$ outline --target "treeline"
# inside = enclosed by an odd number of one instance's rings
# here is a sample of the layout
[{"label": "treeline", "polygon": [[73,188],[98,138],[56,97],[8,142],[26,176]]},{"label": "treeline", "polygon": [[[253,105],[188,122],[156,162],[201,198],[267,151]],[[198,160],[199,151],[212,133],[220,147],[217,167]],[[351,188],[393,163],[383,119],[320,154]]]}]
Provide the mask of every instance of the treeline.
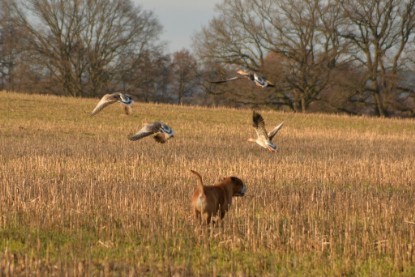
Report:
[{"label": "treeline", "polygon": [[187,49],[170,55],[165,53],[159,38],[162,28],[154,14],[127,0],[71,0],[31,0],[23,1],[1,0],[0,36],[0,89],[29,92],[46,93],[79,97],[95,97],[111,91],[122,90],[132,94],[145,101],[172,101],[181,102],[183,98],[189,94],[193,84],[198,78],[197,62]]},{"label": "treeline", "polygon": [[[185,49],[168,55],[160,38],[162,27],[154,14],[128,0],[25,0],[0,0],[0,89],[7,90],[87,97],[96,97],[115,90],[123,90],[145,101],[237,106],[264,107],[302,112],[312,111],[411,117],[415,116],[415,56],[415,0],[224,0],[217,8],[217,14],[194,38],[194,54]],[[276,86],[260,90],[247,80],[238,80],[222,84],[213,84],[208,81],[232,77],[240,67],[265,74]]]}]

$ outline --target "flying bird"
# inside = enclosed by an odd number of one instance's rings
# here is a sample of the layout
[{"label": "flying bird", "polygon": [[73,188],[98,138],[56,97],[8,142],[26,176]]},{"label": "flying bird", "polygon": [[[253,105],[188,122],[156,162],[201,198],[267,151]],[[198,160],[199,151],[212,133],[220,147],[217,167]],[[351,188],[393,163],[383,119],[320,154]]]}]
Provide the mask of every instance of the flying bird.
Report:
[{"label": "flying bird", "polygon": [[121,103],[124,108],[124,110],[127,115],[131,114],[132,107],[131,109],[131,107],[134,102],[131,96],[120,92],[117,92],[109,94],[105,94],[100,100],[94,109],[91,113],[91,116],[93,116],[109,105],[117,102]]},{"label": "flying bird", "polygon": [[275,85],[269,81],[263,76],[259,75],[258,73],[245,70],[238,70],[237,72],[238,76],[232,77],[228,79],[216,81],[210,81],[210,83],[224,83],[230,81],[246,78],[252,81],[258,86],[262,88],[269,87],[274,87]]},{"label": "flying bird", "polygon": [[271,152],[273,152],[277,150],[277,145],[276,145],[271,141],[281,128],[283,126],[284,122],[281,123],[275,127],[272,131],[268,132],[266,131],[265,127],[265,123],[263,118],[260,114],[255,111],[253,111],[253,127],[254,127],[257,134],[257,138],[255,139],[249,138],[248,141],[256,143],[262,147],[267,149]]},{"label": "flying bird", "polygon": [[128,137],[129,139],[130,140],[135,141],[151,135],[153,135],[153,137],[156,141],[160,143],[165,143],[169,138],[174,137],[174,133],[173,129],[166,124],[162,122],[157,121],[149,124],[146,124],[136,133]]}]

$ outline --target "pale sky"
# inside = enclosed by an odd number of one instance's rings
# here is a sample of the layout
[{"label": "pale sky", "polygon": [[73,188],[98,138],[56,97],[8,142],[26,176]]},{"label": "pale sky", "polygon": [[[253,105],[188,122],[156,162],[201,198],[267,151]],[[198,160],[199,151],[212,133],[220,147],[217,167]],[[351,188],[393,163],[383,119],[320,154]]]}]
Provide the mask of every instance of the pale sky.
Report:
[{"label": "pale sky", "polygon": [[171,53],[185,48],[192,52],[192,36],[201,30],[203,26],[207,26],[209,22],[215,15],[214,10],[215,4],[222,3],[222,0],[139,0],[133,0],[134,4],[138,4],[145,10],[152,11],[163,27],[163,31],[160,37],[161,40],[167,42],[167,52]]}]

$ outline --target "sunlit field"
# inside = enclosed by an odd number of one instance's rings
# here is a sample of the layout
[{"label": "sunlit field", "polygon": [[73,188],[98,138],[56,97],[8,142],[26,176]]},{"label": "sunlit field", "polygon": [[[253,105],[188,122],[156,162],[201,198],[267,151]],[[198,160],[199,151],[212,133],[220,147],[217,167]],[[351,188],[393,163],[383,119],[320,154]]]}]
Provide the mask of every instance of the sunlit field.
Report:
[{"label": "sunlit field", "polygon": [[[88,116],[99,99],[79,99],[0,92],[0,275],[70,275],[191,276],[349,276],[357,275],[378,276],[398,275],[415,276],[415,120],[389,119],[260,111],[269,129],[284,120],[284,126],[273,140],[279,147],[278,153],[271,153],[246,140],[256,135],[252,125],[252,111],[248,109],[213,108],[136,103],[132,115],[126,116],[118,104],[111,105],[93,117]],[[235,199],[222,224],[214,227],[201,226],[194,220],[189,201],[198,182],[189,169],[200,171],[206,183],[211,184],[224,176],[234,175],[245,181],[248,187],[245,197]],[[132,143],[126,137],[141,128],[142,124],[161,119],[175,130],[176,136],[165,144],[159,144],[149,137]]]}]

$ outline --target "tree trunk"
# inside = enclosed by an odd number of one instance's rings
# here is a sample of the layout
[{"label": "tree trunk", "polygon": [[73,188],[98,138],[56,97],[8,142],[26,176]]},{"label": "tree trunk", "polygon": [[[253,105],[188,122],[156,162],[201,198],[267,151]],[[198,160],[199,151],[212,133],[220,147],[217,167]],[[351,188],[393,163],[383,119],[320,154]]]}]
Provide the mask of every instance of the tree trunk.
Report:
[{"label": "tree trunk", "polygon": [[377,115],[381,117],[385,117],[386,115],[383,100],[382,102],[382,98],[379,92],[378,91],[374,93],[375,100],[376,104],[376,109]]},{"label": "tree trunk", "polygon": [[304,95],[302,93],[301,98],[301,112],[304,113],[306,112],[306,103]]}]

